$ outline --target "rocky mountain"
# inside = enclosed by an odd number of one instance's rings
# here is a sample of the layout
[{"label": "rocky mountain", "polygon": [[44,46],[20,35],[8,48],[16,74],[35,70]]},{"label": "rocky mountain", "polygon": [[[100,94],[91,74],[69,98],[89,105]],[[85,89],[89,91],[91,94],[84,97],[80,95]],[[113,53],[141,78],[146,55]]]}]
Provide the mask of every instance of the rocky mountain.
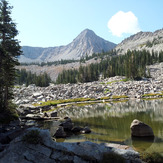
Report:
[{"label": "rocky mountain", "polygon": [[63,59],[63,60],[68,59],[79,59],[87,54],[88,56],[93,54],[94,53],[99,53],[103,51],[108,51],[112,49],[117,45],[113,43],[105,40],[95,34],[92,30],[86,29],[80,33],[71,43],[65,46],[52,47],[46,48],[35,47],[23,46],[22,49],[24,55],[20,56],[19,61],[22,62],[42,62],[55,61]]},{"label": "rocky mountain", "polygon": [[163,50],[163,29],[152,32],[140,32],[127,38],[121,42],[121,43],[117,45],[115,49],[117,50],[118,54],[122,54],[126,53],[128,49],[133,50],[141,50],[145,49],[150,51],[154,50],[159,52],[159,51]]}]

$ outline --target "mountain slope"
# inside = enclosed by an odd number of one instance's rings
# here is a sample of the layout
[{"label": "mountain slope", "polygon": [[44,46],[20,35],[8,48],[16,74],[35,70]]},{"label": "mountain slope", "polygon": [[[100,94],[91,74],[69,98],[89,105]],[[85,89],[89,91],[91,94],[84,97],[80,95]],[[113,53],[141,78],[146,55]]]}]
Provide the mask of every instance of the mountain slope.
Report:
[{"label": "mountain slope", "polygon": [[121,42],[121,43],[117,45],[115,49],[117,50],[118,54],[122,54],[126,53],[128,49],[133,50],[143,50],[143,49],[151,51],[153,50],[156,51],[160,52],[159,51],[163,50],[163,29],[152,32],[140,32],[136,34],[129,37]]},{"label": "mountain slope", "polygon": [[26,46],[22,47],[22,50],[24,55],[19,58],[19,61],[22,62],[48,62],[55,61],[63,59],[63,60],[68,59],[79,59],[87,54],[88,56],[93,54],[94,53],[99,53],[103,51],[108,51],[112,49],[117,45],[113,43],[105,40],[95,34],[92,30],[87,29],[83,31],[71,42],[71,43],[65,46],[52,47],[46,48],[32,47]]}]

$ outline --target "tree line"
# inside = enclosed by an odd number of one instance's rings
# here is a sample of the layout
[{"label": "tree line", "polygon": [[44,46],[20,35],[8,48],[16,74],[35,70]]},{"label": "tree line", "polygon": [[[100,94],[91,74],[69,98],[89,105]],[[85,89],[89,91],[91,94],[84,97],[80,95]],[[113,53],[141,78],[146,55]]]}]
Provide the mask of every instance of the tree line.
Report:
[{"label": "tree line", "polygon": [[23,66],[37,65],[42,67],[45,66],[49,66],[56,65],[54,66],[58,65],[62,65],[70,63],[79,62],[79,60],[69,59],[65,60],[61,59],[61,60],[50,62],[46,62],[36,63],[38,62],[34,63],[35,62],[29,63],[21,63],[22,67]]},{"label": "tree line", "polygon": [[45,87],[50,85],[48,84],[52,81],[51,80],[50,76],[46,73],[40,74],[41,75],[36,75],[36,73],[33,74],[30,70],[29,72],[24,69],[20,69],[22,70],[17,70],[17,77],[15,81],[15,84],[19,84],[20,85],[25,84],[27,86],[31,84],[35,84],[36,86]]},{"label": "tree line", "polygon": [[158,62],[163,62],[163,51],[159,52],[160,53],[152,51],[150,54],[150,52],[145,50],[141,51],[135,51],[137,50],[131,51],[129,49],[125,55],[113,55],[112,57],[108,57],[102,58],[100,63],[93,63],[87,66],[80,66],[78,70],[74,69],[70,70],[65,70],[61,73],[58,76],[56,83],[72,83],[83,82],[81,83],[88,82],[97,81],[99,78],[99,76],[103,76],[104,78],[111,77],[118,75],[122,76],[126,76],[126,78],[135,79],[141,79],[142,77],[146,77],[150,76],[149,71],[147,71],[146,67],[147,65],[151,65]]}]

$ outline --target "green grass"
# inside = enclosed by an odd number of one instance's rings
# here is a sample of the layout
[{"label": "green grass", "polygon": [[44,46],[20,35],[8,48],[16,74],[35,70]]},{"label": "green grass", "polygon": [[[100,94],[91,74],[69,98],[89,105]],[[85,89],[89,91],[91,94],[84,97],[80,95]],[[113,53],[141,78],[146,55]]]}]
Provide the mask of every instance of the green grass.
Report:
[{"label": "green grass", "polygon": [[105,82],[101,82],[100,84],[107,84]]},{"label": "green grass", "polygon": [[161,93],[150,93],[142,95],[142,97],[146,98],[147,97],[162,96],[163,96],[163,95],[162,91]]},{"label": "green grass", "polygon": [[126,82],[130,80],[127,78],[124,79],[120,80],[116,80],[109,82],[105,82],[107,83],[104,82],[99,83],[101,84],[111,84],[117,82]]},{"label": "green grass", "polygon": [[18,88],[17,89],[21,88],[21,86],[14,86],[14,88]]},{"label": "green grass", "polygon": [[106,90],[105,88],[104,94],[106,94],[110,92],[112,92],[107,88]]},{"label": "green grass", "polygon": [[42,106],[40,107],[47,106],[54,106],[56,107],[48,111],[53,111],[57,109],[59,106],[60,108],[59,104],[62,105],[60,104],[65,104],[67,106],[82,106],[87,105],[94,104],[98,102],[101,102],[101,100],[110,100],[117,101],[115,100],[119,101],[121,99],[128,98],[128,96],[120,95],[122,96],[112,96],[112,98],[108,97],[102,97],[98,99],[90,98],[79,98],[73,99],[57,100],[44,102],[40,102],[40,104],[36,103],[32,105],[37,106]]},{"label": "green grass", "polygon": [[35,106],[57,106],[57,104],[63,104],[77,102],[78,102],[93,101],[97,99],[85,98],[74,98],[76,99],[71,99],[57,100],[44,102],[40,102],[42,103],[40,104],[35,103],[37,104],[32,104]]},{"label": "green grass", "polygon": [[109,97],[101,97],[100,100],[109,100],[111,98]]},{"label": "green grass", "polygon": [[127,98],[129,97],[125,95],[121,95],[115,96],[116,95],[112,96],[112,99],[118,99]]},{"label": "green grass", "polygon": [[112,81],[113,82],[107,82],[107,84],[110,84],[118,82],[126,82],[130,80],[128,78],[124,78],[126,79]]}]

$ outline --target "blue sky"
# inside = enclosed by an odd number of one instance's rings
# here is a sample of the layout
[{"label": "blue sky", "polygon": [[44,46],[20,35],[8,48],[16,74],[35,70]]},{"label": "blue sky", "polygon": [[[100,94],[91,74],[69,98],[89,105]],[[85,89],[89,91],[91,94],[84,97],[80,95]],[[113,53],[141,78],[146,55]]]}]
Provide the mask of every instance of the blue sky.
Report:
[{"label": "blue sky", "polygon": [[46,47],[55,46],[66,45],[72,41],[82,31],[87,28],[92,30],[99,36],[107,40],[115,43],[119,43],[125,38],[139,31],[154,31],[163,28],[163,13],[162,8],[163,4],[163,0],[156,0],[158,1],[150,0],[9,0],[9,4],[14,7],[12,10],[12,18],[17,25],[17,29],[19,30],[19,34],[18,38],[22,46],[26,45],[29,46]]}]

